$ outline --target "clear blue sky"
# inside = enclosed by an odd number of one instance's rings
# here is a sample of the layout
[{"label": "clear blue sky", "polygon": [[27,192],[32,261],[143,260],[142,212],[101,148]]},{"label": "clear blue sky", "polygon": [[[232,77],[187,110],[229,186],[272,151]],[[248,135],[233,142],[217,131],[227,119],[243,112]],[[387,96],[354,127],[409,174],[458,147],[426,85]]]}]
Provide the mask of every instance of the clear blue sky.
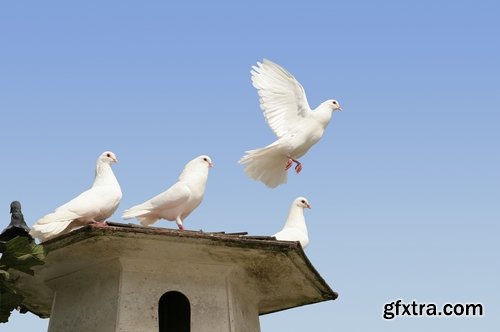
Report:
[{"label": "clear blue sky", "polygon": [[[261,331],[491,331],[500,325],[499,257],[500,213],[500,60],[500,6],[497,1],[304,1],[300,4],[267,1],[237,2],[97,1],[11,1],[0,4],[0,96],[1,126],[0,203],[3,227],[9,220],[9,203],[20,199],[29,225],[90,186],[97,156],[108,148],[116,153],[120,162],[113,168],[125,194],[113,221],[121,221],[121,211],[160,192],[172,184],[187,161],[200,154],[210,154],[216,166],[211,172],[204,202],[184,223],[188,229],[243,231],[268,236],[281,228],[291,201],[301,194],[309,199],[314,208],[306,213],[311,242],[305,253],[328,283],[340,294],[338,300],[307,306],[261,317]],[[322,140],[302,160],[305,170],[298,176],[290,173],[289,183],[273,190],[247,178],[237,161],[245,150],[263,146],[275,140],[259,109],[257,94],[250,81],[250,66],[265,57],[283,65],[303,84],[312,107],[329,98],[339,99],[344,111],[335,114]],[[441,304],[448,302],[481,302],[486,312],[483,318],[401,317],[389,322],[382,319],[383,304],[399,298]],[[0,325],[0,331],[44,331],[49,323],[34,316],[15,314],[8,325]],[[163,227],[176,227],[172,222],[162,222]]]}]

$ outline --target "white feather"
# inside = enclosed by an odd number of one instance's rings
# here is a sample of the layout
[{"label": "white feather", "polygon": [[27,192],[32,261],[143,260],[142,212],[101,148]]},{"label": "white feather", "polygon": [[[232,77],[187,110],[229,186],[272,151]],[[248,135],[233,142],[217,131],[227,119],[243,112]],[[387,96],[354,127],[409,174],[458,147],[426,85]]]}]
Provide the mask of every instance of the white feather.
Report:
[{"label": "white feather", "polygon": [[311,110],[308,104],[305,92],[302,86],[290,73],[280,66],[264,58],[263,63],[258,62],[257,66],[253,66],[251,72],[253,85],[258,91],[260,99],[260,105],[266,120],[273,131],[279,138],[287,134],[301,119],[309,117]]}]

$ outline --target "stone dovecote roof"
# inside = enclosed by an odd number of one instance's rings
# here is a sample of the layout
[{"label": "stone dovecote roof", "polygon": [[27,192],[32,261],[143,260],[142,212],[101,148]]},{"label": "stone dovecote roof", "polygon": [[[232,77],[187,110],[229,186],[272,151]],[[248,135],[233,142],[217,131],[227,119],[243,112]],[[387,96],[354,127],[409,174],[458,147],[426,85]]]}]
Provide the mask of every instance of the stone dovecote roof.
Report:
[{"label": "stone dovecote roof", "polygon": [[108,222],[108,226],[88,225],[43,243],[47,252],[46,265],[37,267],[35,278],[20,273],[18,285],[23,290],[27,309],[42,317],[49,317],[54,294],[47,285],[54,275],[68,274],[90,265],[118,258],[145,259],[153,260],[157,264],[177,262],[199,264],[213,264],[226,265],[235,270],[258,295],[258,310],[261,315],[309,304],[336,299],[338,295],[329,286],[312,265],[298,242],[280,241],[268,236],[251,236],[244,232],[238,233],[187,231]]}]

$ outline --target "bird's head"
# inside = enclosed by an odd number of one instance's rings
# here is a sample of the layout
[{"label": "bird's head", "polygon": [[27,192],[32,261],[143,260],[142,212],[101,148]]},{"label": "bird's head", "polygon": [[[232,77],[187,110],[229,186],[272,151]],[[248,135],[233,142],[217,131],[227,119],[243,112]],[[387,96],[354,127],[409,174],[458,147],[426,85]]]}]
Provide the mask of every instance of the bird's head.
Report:
[{"label": "bird's head", "polygon": [[213,167],[212,161],[210,157],[206,155],[201,155],[189,161],[185,166],[179,177],[180,182],[181,181],[192,178],[192,173],[196,173],[201,174],[206,177],[208,176],[209,168]]},{"label": "bird's head", "polygon": [[11,215],[12,213],[21,212],[21,205],[19,201],[12,201],[10,205],[10,211]]},{"label": "bird's head", "polygon": [[206,155],[202,155],[198,157],[195,159],[201,163],[201,164],[206,165],[210,168],[214,166],[210,157]]},{"label": "bird's head", "polygon": [[308,201],[305,197],[299,197],[295,199],[294,204],[299,207],[303,208],[307,208],[311,209],[311,206]]},{"label": "bird's head", "polygon": [[329,108],[332,112],[337,111],[341,111],[342,109],[338,101],[333,99],[330,99],[326,101],[322,104],[323,106]]},{"label": "bird's head", "polygon": [[110,165],[114,163],[118,162],[118,161],[114,153],[110,151],[105,151],[100,155],[99,160],[100,161]]}]

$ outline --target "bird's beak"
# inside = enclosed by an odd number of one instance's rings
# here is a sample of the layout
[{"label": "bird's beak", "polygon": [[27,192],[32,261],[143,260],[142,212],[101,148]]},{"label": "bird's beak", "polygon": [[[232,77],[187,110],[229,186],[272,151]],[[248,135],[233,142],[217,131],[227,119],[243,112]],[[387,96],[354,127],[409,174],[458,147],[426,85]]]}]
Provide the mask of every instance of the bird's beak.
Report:
[{"label": "bird's beak", "polygon": [[116,163],[118,162],[117,158],[112,158],[113,162]]},{"label": "bird's beak", "polygon": [[214,164],[211,162],[209,162],[209,167],[212,168],[214,167]]},{"label": "bird's beak", "polygon": [[306,203],[306,207],[310,209],[312,209],[311,205]]},{"label": "bird's beak", "polygon": [[340,107],[337,109],[340,111],[344,110]]}]

